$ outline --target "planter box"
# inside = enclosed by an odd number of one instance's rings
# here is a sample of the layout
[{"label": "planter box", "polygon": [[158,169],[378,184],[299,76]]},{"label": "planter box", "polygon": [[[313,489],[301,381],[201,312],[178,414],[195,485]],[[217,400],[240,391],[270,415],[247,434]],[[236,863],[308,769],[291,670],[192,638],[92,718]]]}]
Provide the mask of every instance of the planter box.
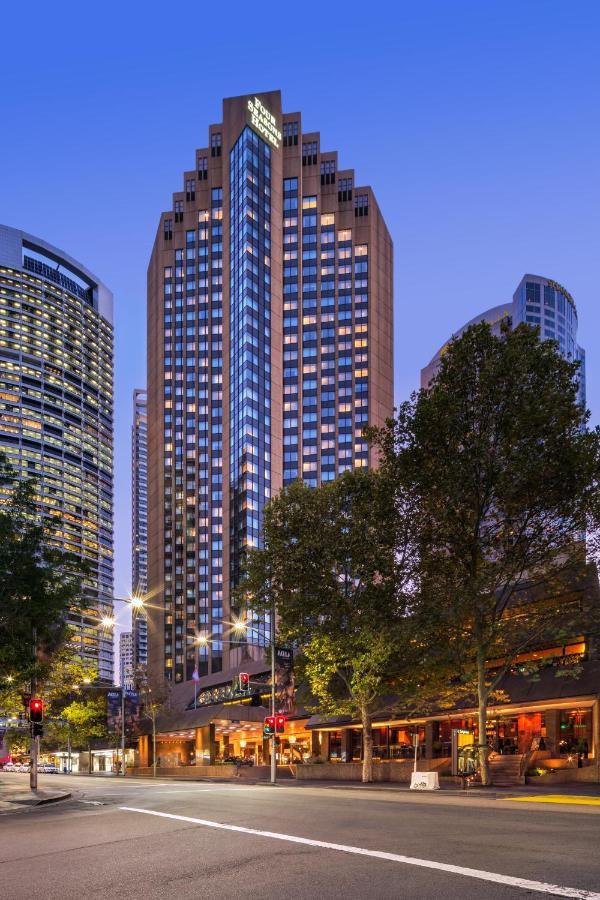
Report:
[{"label": "planter box", "polygon": [[[362,778],[362,762],[353,762],[351,763],[331,763],[298,765],[296,776],[298,780],[323,780],[360,782]],[[378,782],[393,782],[410,784],[414,763],[410,760],[375,762],[373,766],[373,781]],[[449,762],[446,758],[428,760],[419,760],[418,767],[420,771],[435,771],[449,768]]]},{"label": "planter box", "polygon": [[[195,779],[193,778],[212,777],[232,778],[236,776],[236,767],[233,765],[210,765],[208,766],[182,766],[169,768],[167,767],[156,767],[156,773],[157,777],[173,777]],[[127,768],[127,776],[138,777],[153,777],[153,767],[145,767],[143,768]]]}]

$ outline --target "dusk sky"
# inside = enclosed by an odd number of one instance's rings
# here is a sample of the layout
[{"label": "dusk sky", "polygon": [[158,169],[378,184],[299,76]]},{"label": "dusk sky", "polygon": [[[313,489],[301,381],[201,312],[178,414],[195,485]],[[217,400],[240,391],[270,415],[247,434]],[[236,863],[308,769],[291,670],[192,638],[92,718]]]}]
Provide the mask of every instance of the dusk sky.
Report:
[{"label": "dusk sky", "polygon": [[115,443],[115,596],[123,596],[130,587],[130,427],[133,388],[145,385],[146,269],[160,212],[171,207],[171,192],[182,189],[182,171],[194,167],[194,150],[207,144],[208,124],[220,121],[222,97],[281,88],[284,110],[302,112],[304,129],[320,131],[323,150],[338,150],[340,167],[355,167],[357,185],[372,185],[395,244],[395,341],[396,401],[418,386],[419,372],[449,335],[478,312],[508,300],[525,272],[551,277],[571,291],[579,312],[579,342],[587,351],[588,403],[597,422],[600,409],[600,363],[596,337],[600,327],[600,121],[600,3],[581,0],[577,3],[530,0],[321,4],[161,3],[57,3],[4,4],[2,20],[2,86],[0,90],[0,222],[33,233],[79,259],[111,288],[115,297],[116,358]]}]

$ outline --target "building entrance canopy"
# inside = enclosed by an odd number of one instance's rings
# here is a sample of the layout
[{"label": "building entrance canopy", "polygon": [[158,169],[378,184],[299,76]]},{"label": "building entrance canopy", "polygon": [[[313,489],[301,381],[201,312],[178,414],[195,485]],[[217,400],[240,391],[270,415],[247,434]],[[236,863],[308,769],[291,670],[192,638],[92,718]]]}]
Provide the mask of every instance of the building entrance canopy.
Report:
[{"label": "building entrance canopy", "polygon": [[[264,719],[268,714],[268,710],[263,707],[254,707],[243,704],[227,704],[223,703],[197,709],[180,711],[157,715],[156,730],[158,737],[178,732],[188,732],[214,724],[219,723],[230,724],[236,726],[253,723],[262,725]],[[152,725],[147,719],[141,732],[148,734],[152,732]]]}]

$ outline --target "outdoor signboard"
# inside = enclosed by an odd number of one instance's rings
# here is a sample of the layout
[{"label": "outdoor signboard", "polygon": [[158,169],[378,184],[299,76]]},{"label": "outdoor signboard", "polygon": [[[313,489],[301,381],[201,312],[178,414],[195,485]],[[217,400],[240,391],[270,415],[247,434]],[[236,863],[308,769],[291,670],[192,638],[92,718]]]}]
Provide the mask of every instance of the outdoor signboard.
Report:
[{"label": "outdoor signboard", "polygon": [[466,776],[474,774],[476,770],[476,749],[474,743],[474,731],[465,729],[452,729],[451,738],[451,770],[453,776]]}]

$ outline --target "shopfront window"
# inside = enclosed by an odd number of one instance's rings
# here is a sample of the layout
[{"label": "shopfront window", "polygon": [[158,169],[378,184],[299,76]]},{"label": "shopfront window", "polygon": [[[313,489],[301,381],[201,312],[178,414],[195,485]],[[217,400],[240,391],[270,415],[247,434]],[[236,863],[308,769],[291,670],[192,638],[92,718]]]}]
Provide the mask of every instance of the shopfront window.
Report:
[{"label": "shopfront window", "polygon": [[351,729],[351,757],[352,761],[360,761],[362,757],[362,731],[358,729]]},{"label": "shopfront window", "polygon": [[562,710],[560,716],[560,727],[559,752],[562,756],[577,753],[581,753],[585,759],[591,750],[591,710],[574,709],[576,710]]},{"label": "shopfront window", "polygon": [[408,726],[390,727],[390,759],[399,759],[410,758],[414,752],[412,746],[412,733]]},{"label": "shopfront window", "polygon": [[332,761],[341,760],[342,744],[342,731],[331,731],[329,734],[329,745],[330,749],[329,753],[329,757]]},{"label": "shopfront window", "polygon": [[373,756],[374,760],[383,760],[388,759],[389,755],[388,732],[388,727],[378,727],[372,729],[373,743]]}]

